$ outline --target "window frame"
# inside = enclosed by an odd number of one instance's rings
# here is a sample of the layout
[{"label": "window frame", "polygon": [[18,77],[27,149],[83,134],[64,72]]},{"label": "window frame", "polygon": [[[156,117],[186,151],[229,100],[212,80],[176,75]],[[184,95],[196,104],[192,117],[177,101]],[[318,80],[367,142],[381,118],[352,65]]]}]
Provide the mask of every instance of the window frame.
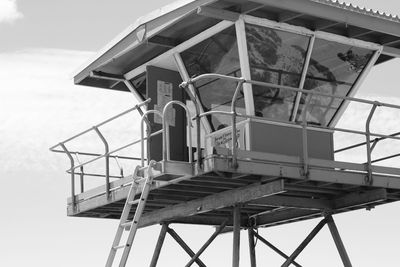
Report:
[{"label": "window frame", "polygon": [[[300,83],[297,89],[304,89],[304,85],[316,38],[324,40],[357,47],[371,50],[373,54],[371,58],[360,74],[357,79],[353,84],[346,96],[352,97],[358,89],[379,57],[384,47],[381,45],[365,41],[354,39],[330,33],[319,31],[313,31],[300,26],[296,26],[285,23],[277,22],[262,18],[260,18],[248,15],[241,15],[239,19],[242,22],[236,22],[245,25],[245,23],[292,33],[309,37],[310,39],[301,78]],[[349,104],[349,100],[344,100],[337,109],[331,120],[327,125],[327,127],[334,127]],[[295,122],[296,117],[300,104],[302,93],[298,91],[296,98],[290,121]],[[250,73],[250,65],[248,56],[242,59],[248,61],[243,64],[248,70]],[[248,90],[252,97],[253,95],[252,86]],[[254,99],[252,103],[253,106],[251,115],[254,115]],[[246,38],[245,28],[243,28],[244,31],[243,36]],[[243,77],[246,79],[251,79],[251,77]]]}]

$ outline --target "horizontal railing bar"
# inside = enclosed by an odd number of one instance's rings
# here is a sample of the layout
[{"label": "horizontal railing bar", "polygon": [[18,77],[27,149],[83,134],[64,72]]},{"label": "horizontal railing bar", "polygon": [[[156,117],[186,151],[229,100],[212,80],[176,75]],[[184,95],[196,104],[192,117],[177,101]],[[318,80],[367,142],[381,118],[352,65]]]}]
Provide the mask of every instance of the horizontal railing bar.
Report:
[{"label": "horizontal railing bar", "polygon": [[[133,142],[121,147],[107,153],[94,158],[90,160],[73,167],[75,168],[72,169],[76,169],[82,166],[84,166],[95,161],[113,153],[117,152],[124,149],[128,147],[136,144],[142,141],[140,139]],[[150,137],[152,137],[158,134],[162,133],[162,129],[160,130],[155,132],[150,135]],[[147,140],[147,137],[144,137],[144,140]],[[71,170],[70,168],[69,170]]]},{"label": "horizontal railing bar", "polygon": [[[139,108],[139,107],[143,106],[147,104],[152,100],[150,98],[138,104],[133,107],[114,116],[96,125],[73,136],[59,143],[66,143],[89,132],[93,130],[93,127],[99,127],[120,117]],[[56,144],[49,149],[54,152],[53,150],[61,144]]]},{"label": "horizontal railing bar", "polygon": [[[96,177],[100,177],[104,178],[106,176],[102,174],[91,173],[81,172],[75,172],[76,175],[80,175],[82,174],[88,176]],[[109,175],[109,179],[110,178],[120,179],[124,177],[121,176]],[[71,173],[70,169],[69,171],[68,169],[67,173]]]},{"label": "horizontal railing bar", "polygon": [[384,157],[377,159],[371,161],[371,163],[374,163],[390,159],[397,157],[399,157],[400,155],[400,153],[396,154],[390,156]]},{"label": "horizontal railing bar", "polygon": [[[94,153],[86,152],[70,151],[71,154],[76,154],[86,156],[100,156],[104,154]],[[141,158],[137,157],[131,157],[116,155],[109,155],[110,158],[126,159],[129,160],[141,160]],[[66,152],[62,150],[58,150],[56,149],[51,152],[59,153],[63,153],[65,154]]]},{"label": "horizontal railing bar", "polygon": [[[361,131],[345,129],[341,128],[327,128],[315,126],[306,126],[307,129],[325,130],[329,130],[336,131],[352,133],[362,135],[366,135],[366,133]],[[220,111],[210,111],[199,114],[198,117],[202,117],[213,114],[218,114],[223,115],[232,116],[232,112]],[[249,115],[240,114],[236,114],[236,116],[241,117],[254,119],[268,121],[273,121],[270,119]],[[400,137],[392,136],[388,135],[390,136],[374,133],[370,133],[370,136],[381,137],[387,139],[389,139],[400,140]],[[276,121],[283,124],[290,125],[298,125],[298,124],[285,121],[280,121],[274,120]]]},{"label": "horizontal railing bar", "polygon": [[323,96],[333,98],[337,98],[357,102],[374,105],[382,106],[396,109],[400,109],[400,105],[397,105],[368,100],[345,96],[327,94],[327,93],[318,92],[310,90],[300,89],[288,86],[280,85],[264,82],[252,80],[245,80],[244,78],[240,78],[236,77],[223,75],[219,74],[203,74],[191,79],[187,82],[183,82],[181,85],[185,87],[186,86],[191,83],[195,83],[197,81],[201,79],[210,78],[217,78],[239,82],[244,81],[244,83],[248,83],[252,84],[266,87],[270,87],[289,90],[303,93],[308,94]]},{"label": "horizontal railing bar", "polygon": [[[360,143],[343,148],[336,150],[333,152],[337,153],[352,149],[358,147],[363,146],[367,144],[367,142],[363,142],[361,143]],[[383,138],[379,138],[368,141],[371,143],[376,141],[376,142],[387,139],[382,137]],[[400,135],[400,132],[395,133],[388,136],[392,136],[394,137]]]}]

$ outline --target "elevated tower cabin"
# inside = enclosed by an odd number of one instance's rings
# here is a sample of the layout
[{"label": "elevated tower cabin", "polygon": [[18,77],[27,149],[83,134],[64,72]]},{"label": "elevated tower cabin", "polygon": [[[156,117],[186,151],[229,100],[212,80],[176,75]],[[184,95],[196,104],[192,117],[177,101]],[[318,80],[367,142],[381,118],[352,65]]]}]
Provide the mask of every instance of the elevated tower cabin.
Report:
[{"label": "elevated tower cabin", "polygon": [[[241,230],[248,230],[251,265],[256,266],[254,243],[256,237],[268,246],[273,246],[254,230],[260,227],[267,227],[320,217],[321,221],[293,253],[288,255],[273,247],[282,257],[283,266],[301,266],[294,260],[324,225],[328,225],[345,267],[351,264],[331,215],[348,211],[367,208],[400,200],[400,166],[382,167],[382,162],[399,154],[378,158],[372,153],[382,140],[399,143],[400,133],[386,134],[370,131],[370,125],[377,109],[399,109],[399,106],[354,98],[355,93],[373,67],[400,56],[400,18],[328,0],[199,0],[195,1],[185,0],[174,3],[140,19],[101,52],[74,77],[76,84],[120,91],[138,102],[135,107],[51,147],[52,151],[66,153],[71,163],[71,195],[68,201],[68,216],[121,219],[106,266],[117,262],[116,251],[122,251],[119,265],[124,267],[137,229],[156,224],[163,225],[150,266],[156,266],[165,235],[169,233],[193,258],[187,265],[205,266],[199,256],[220,232],[233,231],[232,266],[239,266],[239,237]],[[124,141],[124,147],[113,147],[102,131],[103,126],[116,119],[140,112],[141,119],[136,126],[142,129],[142,136]],[[169,226],[174,223],[217,226],[216,231],[198,253],[193,252]],[[351,101],[369,106],[363,130],[337,128],[337,123]],[[93,132],[104,145],[104,154],[69,149],[69,143]],[[338,149],[333,137],[337,132],[355,136],[364,140],[352,146]],[[362,147],[363,162],[335,160],[335,154]],[[93,176],[103,177],[101,186],[86,188]],[[139,153],[125,155],[123,151],[137,146]],[[102,165],[94,174],[88,170],[93,163]],[[128,236],[124,243],[120,239],[125,230]],[[138,166],[128,172],[129,166]],[[121,168],[115,173],[116,164]]]}]

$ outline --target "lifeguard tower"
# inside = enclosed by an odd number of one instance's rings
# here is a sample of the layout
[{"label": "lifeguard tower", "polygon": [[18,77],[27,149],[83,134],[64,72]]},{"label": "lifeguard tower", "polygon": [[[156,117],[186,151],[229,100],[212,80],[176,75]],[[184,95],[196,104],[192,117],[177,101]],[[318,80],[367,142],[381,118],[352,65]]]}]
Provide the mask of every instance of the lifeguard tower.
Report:
[{"label": "lifeguard tower", "polygon": [[[282,266],[301,266],[295,259],[326,223],[329,228],[345,267],[351,264],[334,222],[332,215],[400,200],[400,168],[379,166],[382,161],[399,156],[391,154],[378,158],[372,152],[384,140],[399,143],[400,133],[386,134],[370,131],[370,124],[378,109],[400,109],[400,106],[355,98],[355,94],[367,75],[374,66],[400,56],[400,18],[328,0],[185,0],[170,5],[140,19],[106,48],[74,77],[76,84],[120,91],[133,99],[134,107],[57,144],[51,151],[65,153],[70,161],[71,195],[68,199],[68,216],[120,219],[106,266],[119,262],[124,267],[137,229],[156,224],[163,225],[150,266],[156,266],[166,233],[170,234],[192,258],[187,265],[206,266],[199,256],[221,232],[233,232],[232,266],[239,266],[239,239],[241,230],[248,230],[251,266],[256,266],[254,242],[256,238],[283,256]],[[286,255],[254,230],[318,217],[322,220],[292,254]],[[141,129],[141,136],[127,140],[122,147],[112,147],[101,128],[113,120],[139,112],[141,120],[135,125]],[[176,223],[216,226],[216,231],[196,254],[169,226]],[[338,128],[337,123],[350,102],[370,105],[363,130]],[[69,143],[91,133],[102,142],[105,153],[100,154],[70,149]],[[334,136],[337,132],[361,137],[363,141],[348,147],[335,147]],[[335,160],[335,154],[364,147],[364,162]],[[92,188],[85,187],[93,176],[103,177],[103,185]],[[87,171],[91,164],[101,164],[103,173]],[[136,146],[138,154],[122,155],[123,151]],[[128,235],[126,241],[121,238],[124,232]],[[130,166],[137,166],[134,170],[127,172]]]}]

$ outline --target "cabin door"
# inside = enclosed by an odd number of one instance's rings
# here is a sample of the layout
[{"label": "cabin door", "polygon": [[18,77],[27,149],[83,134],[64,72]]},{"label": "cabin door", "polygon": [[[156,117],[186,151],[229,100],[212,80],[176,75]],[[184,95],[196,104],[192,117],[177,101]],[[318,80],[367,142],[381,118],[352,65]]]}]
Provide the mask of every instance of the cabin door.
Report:
[{"label": "cabin door", "polygon": [[[185,103],[185,97],[184,90],[178,87],[182,80],[180,75],[178,72],[153,66],[147,66],[147,93],[146,98],[151,98],[151,101],[148,106],[148,110],[156,109],[162,112],[165,104],[172,100],[177,100]],[[168,115],[166,118],[169,124],[170,140],[170,160],[187,161],[188,155],[188,151],[186,141],[186,117],[185,112],[179,105],[173,105],[169,110]],[[158,161],[162,160],[162,135],[158,135],[150,139],[149,155],[150,159]],[[151,125],[151,131],[155,132],[162,129],[162,121],[158,116],[150,115],[149,118]]]}]

